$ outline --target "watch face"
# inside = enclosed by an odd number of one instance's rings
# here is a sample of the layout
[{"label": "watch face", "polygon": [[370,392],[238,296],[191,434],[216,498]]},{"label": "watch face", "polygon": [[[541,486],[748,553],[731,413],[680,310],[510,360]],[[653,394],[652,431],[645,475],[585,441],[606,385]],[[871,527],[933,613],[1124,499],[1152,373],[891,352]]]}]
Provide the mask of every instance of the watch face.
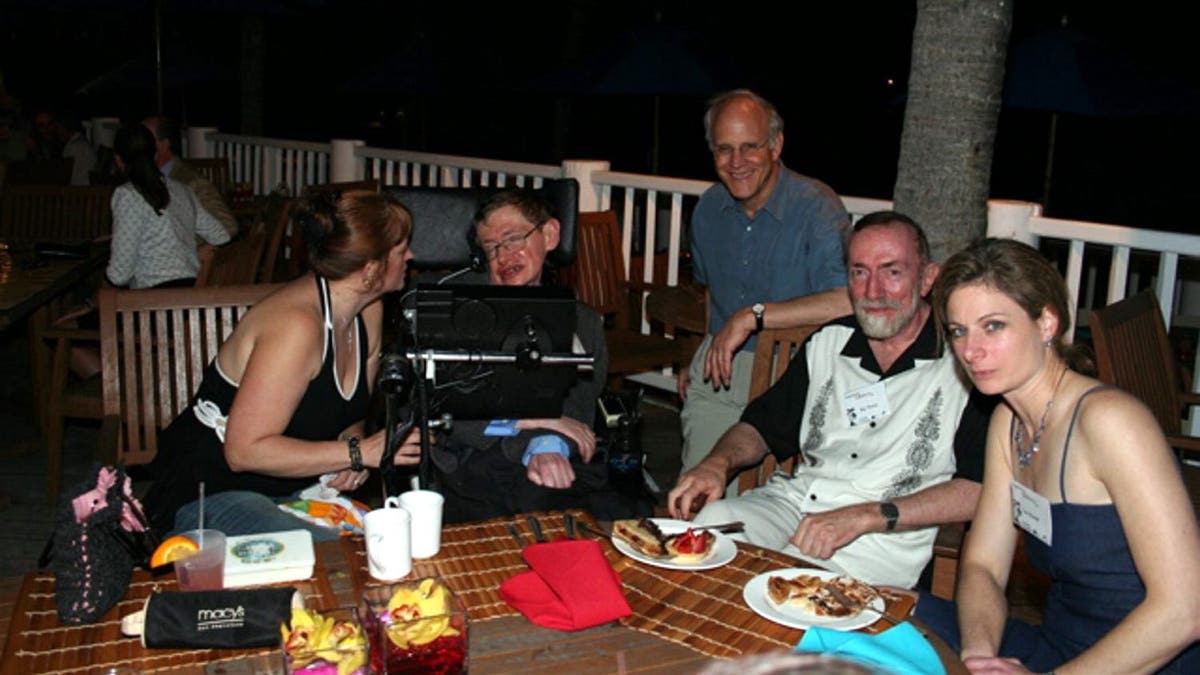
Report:
[{"label": "watch face", "polygon": [[880,506],[881,513],[887,521],[888,531],[892,530],[895,526],[899,516],[899,511],[895,504],[890,502],[883,502]]}]

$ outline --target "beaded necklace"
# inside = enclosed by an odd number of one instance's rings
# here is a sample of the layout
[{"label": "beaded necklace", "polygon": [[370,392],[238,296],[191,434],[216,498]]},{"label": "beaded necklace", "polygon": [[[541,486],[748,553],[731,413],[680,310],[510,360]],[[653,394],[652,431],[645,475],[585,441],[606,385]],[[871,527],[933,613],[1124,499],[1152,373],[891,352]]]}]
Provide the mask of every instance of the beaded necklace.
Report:
[{"label": "beaded necklace", "polygon": [[1033,456],[1039,451],[1042,437],[1045,431],[1048,415],[1052,409],[1055,397],[1068,369],[1065,365],[1059,376],[1041,417],[1039,424],[1032,437],[1030,445],[1027,449],[1022,449],[1025,440],[1024,435],[1024,424],[1018,419],[1011,438],[1017,452],[1019,466],[1024,467],[1029,467]]}]

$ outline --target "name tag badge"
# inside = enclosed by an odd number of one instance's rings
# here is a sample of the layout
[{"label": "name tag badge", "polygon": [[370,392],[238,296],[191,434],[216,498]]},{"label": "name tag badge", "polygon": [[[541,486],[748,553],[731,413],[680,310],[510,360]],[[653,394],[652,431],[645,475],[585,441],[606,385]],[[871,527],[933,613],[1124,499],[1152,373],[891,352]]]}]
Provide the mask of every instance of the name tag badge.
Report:
[{"label": "name tag badge", "polygon": [[887,398],[884,382],[879,382],[852,391],[844,395],[843,400],[844,407],[850,426],[854,426],[871,423],[889,414],[890,410]]},{"label": "name tag badge", "polygon": [[1040,494],[1014,480],[1011,484],[1013,519],[1014,524],[1029,533],[1048,546],[1052,545],[1052,522],[1050,502]]}]

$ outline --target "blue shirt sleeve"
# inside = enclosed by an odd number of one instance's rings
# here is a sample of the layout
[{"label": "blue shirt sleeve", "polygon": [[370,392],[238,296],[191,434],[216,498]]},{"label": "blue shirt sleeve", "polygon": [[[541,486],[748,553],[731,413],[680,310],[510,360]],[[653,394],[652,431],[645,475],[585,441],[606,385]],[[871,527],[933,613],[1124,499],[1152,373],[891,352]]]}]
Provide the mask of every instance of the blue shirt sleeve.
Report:
[{"label": "blue shirt sleeve", "polygon": [[569,459],[570,455],[570,448],[566,442],[562,437],[555,435],[542,435],[531,438],[522,459],[522,464],[527,467],[533,455],[549,453],[556,453],[564,457]]}]

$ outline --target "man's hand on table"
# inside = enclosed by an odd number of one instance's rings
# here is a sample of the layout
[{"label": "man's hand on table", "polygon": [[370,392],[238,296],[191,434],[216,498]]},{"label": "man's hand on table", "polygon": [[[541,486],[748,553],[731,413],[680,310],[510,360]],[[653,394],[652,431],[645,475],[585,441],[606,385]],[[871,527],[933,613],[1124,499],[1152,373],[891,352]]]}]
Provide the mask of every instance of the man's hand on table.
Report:
[{"label": "man's hand on table", "polygon": [[733,314],[730,318],[712,339],[705,359],[704,378],[711,382],[714,389],[731,387],[732,379],[732,364],[734,356],[753,332],[756,325],[754,317],[749,308],[744,308]]},{"label": "man's hand on table", "polygon": [[726,472],[720,461],[708,457],[695,467],[682,475],[668,496],[668,506],[671,517],[688,521],[707,503],[715,501],[723,496],[726,483]]},{"label": "man's hand on table", "polygon": [[531,456],[527,469],[527,478],[532,482],[540,486],[558,489],[564,489],[570,487],[574,480],[575,476],[569,461],[562,456],[555,453],[542,453]]},{"label": "man's hand on table", "polygon": [[819,559],[828,559],[838,550],[868,532],[886,530],[886,523],[880,514],[878,502],[867,502],[839,508],[824,512],[807,514],[801,521],[797,530],[790,540],[804,555]]}]

